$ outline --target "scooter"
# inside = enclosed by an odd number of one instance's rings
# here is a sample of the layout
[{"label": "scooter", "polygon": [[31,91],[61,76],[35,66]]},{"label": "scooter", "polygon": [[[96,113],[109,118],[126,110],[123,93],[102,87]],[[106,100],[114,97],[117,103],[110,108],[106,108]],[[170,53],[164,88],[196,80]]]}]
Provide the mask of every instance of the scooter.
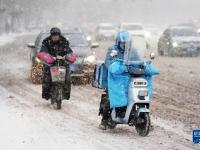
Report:
[{"label": "scooter", "polygon": [[[150,118],[150,107],[152,91],[152,83],[151,76],[158,74],[157,70],[151,65],[151,61],[131,61],[124,63],[124,60],[115,60],[109,68],[105,68],[105,64],[96,65],[95,69],[93,87],[104,89],[104,92],[101,97],[101,101],[99,111],[99,115],[104,116],[106,111],[107,121],[106,119],[108,128],[113,129],[115,128],[117,124],[126,124],[130,126],[135,126],[137,133],[141,136],[147,136],[150,130],[151,123]],[[117,70],[123,68],[123,70],[120,70],[120,74]]]}]

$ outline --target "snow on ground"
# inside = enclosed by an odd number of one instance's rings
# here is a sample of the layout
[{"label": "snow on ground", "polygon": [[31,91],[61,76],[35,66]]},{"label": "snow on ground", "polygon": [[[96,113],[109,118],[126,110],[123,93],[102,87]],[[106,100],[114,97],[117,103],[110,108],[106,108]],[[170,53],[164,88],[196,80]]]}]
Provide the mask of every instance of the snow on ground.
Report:
[{"label": "snow on ground", "polygon": [[[41,99],[41,85],[34,85],[30,83],[29,78],[30,65],[29,56],[29,50],[26,46],[26,43],[34,40],[34,36],[23,36],[18,38],[15,42],[0,47],[0,52],[5,55],[0,55],[0,63],[4,67],[1,67],[0,74],[0,147],[5,150],[9,150],[13,149],[18,150],[30,150],[35,149],[40,150],[44,149],[55,150],[64,150],[68,149],[73,150],[81,150],[85,149],[90,150],[136,150],[172,150],[196,150],[200,149],[200,145],[194,145],[191,140],[191,133],[185,132],[191,129],[185,130],[185,124],[191,124],[189,120],[184,121],[177,113],[177,111],[181,111],[184,117],[195,116],[193,122],[198,127],[198,114],[194,114],[199,111],[195,109],[193,113],[189,110],[185,112],[179,108],[178,96],[168,100],[165,95],[169,96],[167,92],[169,87],[165,89],[168,85],[164,82],[160,82],[162,77],[163,79],[166,72],[169,68],[164,68],[163,65],[168,62],[171,62],[170,58],[165,58],[159,59],[155,62],[157,67],[162,67],[161,71],[163,75],[156,81],[155,96],[153,101],[152,110],[153,115],[152,120],[155,129],[146,137],[142,137],[138,136],[134,128],[123,125],[119,125],[115,130],[102,131],[98,129],[100,118],[98,115],[98,110],[101,91],[95,89],[90,86],[72,86],[72,96],[70,101],[64,101],[61,110],[57,111],[52,108],[48,101]],[[172,75],[175,70],[171,69],[170,72]],[[179,84],[176,85],[177,91],[180,87]],[[192,63],[198,62],[198,59],[192,61]],[[181,106],[185,109],[189,109],[189,107]],[[192,92],[191,90],[187,90],[188,94]],[[191,104],[190,107],[195,107],[196,105]],[[185,104],[189,104],[189,101],[185,101]],[[180,66],[180,73],[183,66]],[[160,63],[164,60],[165,63],[161,64]],[[198,73],[193,70],[193,74]],[[199,104],[197,100],[193,102]],[[169,105],[168,105],[164,102],[169,102]],[[177,79],[180,77],[173,76]],[[174,84],[172,81],[170,86]]]},{"label": "snow on ground", "polygon": [[38,32],[36,31],[34,32],[27,32],[15,33],[4,34],[0,35],[0,46],[1,46],[11,43],[18,37],[26,35],[31,35],[35,34],[35,32]]}]

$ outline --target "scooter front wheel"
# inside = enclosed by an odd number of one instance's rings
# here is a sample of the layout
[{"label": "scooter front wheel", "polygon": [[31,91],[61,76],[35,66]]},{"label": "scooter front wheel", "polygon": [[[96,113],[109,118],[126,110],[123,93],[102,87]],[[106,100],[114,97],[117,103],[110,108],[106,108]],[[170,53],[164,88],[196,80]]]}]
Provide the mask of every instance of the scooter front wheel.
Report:
[{"label": "scooter front wheel", "polygon": [[141,136],[147,136],[150,130],[150,127],[151,123],[149,113],[140,113],[140,114],[138,118],[138,123],[135,124],[137,125],[135,125],[137,133]]}]

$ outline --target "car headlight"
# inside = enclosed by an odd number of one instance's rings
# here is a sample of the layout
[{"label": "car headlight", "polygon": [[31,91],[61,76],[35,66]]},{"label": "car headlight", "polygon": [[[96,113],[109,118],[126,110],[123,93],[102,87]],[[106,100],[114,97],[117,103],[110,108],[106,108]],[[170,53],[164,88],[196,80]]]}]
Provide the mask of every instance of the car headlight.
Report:
[{"label": "car headlight", "polygon": [[151,38],[151,33],[149,32],[145,32],[145,37],[147,38]]},{"label": "car headlight", "polygon": [[148,96],[148,90],[141,90],[138,92],[138,96],[139,96],[143,97]]},{"label": "car headlight", "polygon": [[38,64],[39,63],[42,61],[37,57],[36,56],[35,60]]},{"label": "car headlight", "polygon": [[96,59],[96,57],[92,55],[87,57],[86,56],[85,61],[87,63],[94,63]]},{"label": "car headlight", "polygon": [[172,45],[174,47],[178,47],[178,43],[177,42],[173,42]]},{"label": "car headlight", "polygon": [[93,39],[89,36],[87,36],[86,39],[87,41],[91,41]]}]

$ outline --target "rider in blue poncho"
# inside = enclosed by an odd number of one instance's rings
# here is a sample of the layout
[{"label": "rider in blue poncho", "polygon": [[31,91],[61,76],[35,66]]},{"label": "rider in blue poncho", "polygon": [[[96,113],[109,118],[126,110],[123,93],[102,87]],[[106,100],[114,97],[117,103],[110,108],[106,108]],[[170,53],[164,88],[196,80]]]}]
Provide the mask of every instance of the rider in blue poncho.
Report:
[{"label": "rider in blue poncho", "polygon": [[[113,60],[120,59],[124,60],[125,53],[127,50],[128,49],[132,47],[131,36],[128,31],[124,30],[118,32],[115,41],[115,45],[109,48],[108,49],[105,61],[105,65],[107,69],[108,69],[110,65],[115,61]],[[107,121],[109,117],[109,113],[110,107],[109,102],[107,102],[103,104],[105,105],[100,107],[102,108],[102,111],[103,116],[100,126],[101,127],[103,128],[106,127],[108,121]],[[131,57],[135,57],[135,59],[139,59],[138,54],[136,53]]]},{"label": "rider in blue poncho", "polygon": [[127,30],[123,30],[118,32],[116,39],[115,45],[109,48],[106,56],[105,63],[101,65],[100,70],[99,84],[101,89],[105,89],[105,93],[102,94],[99,112],[99,115],[102,115],[102,120],[99,128],[106,129],[108,125],[109,127],[112,122],[111,112],[113,108],[117,108],[122,109],[127,107],[129,102],[128,91],[130,82],[136,75],[134,77],[130,75],[136,70],[138,71],[141,70],[141,73],[138,72],[138,75],[148,81],[148,91],[150,98],[152,95],[152,76],[158,74],[158,71],[152,66],[151,61],[142,58],[140,53],[145,51],[139,49],[139,50],[132,46],[132,38]]}]

